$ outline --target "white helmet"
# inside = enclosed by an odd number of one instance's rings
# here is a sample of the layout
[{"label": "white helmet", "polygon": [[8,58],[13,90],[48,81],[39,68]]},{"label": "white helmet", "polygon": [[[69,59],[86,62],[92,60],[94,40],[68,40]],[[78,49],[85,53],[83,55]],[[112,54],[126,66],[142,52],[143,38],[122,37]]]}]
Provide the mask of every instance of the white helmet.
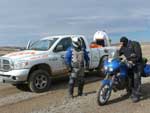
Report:
[{"label": "white helmet", "polygon": [[78,37],[72,37],[72,43],[73,47],[77,48],[81,47],[81,39]]},{"label": "white helmet", "polygon": [[102,31],[97,31],[94,35],[93,41],[95,42],[97,40],[103,40],[108,38],[108,36],[106,32]]}]

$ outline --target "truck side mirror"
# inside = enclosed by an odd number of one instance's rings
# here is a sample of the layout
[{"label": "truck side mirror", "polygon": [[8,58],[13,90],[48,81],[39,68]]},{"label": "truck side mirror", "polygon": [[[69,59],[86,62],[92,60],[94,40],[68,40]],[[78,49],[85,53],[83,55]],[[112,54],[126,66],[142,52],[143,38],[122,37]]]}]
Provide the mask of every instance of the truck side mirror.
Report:
[{"label": "truck side mirror", "polygon": [[26,50],[30,49],[30,48],[32,45],[33,44],[39,40],[29,40],[26,47]]},{"label": "truck side mirror", "polygon": [[27,51],[30,47],[31,45],[31,40],[29,40],[26,47]]},{"label": "truck side mirror", "polygon": [[55,52],[63,51],[64,50],[64,46],[62,45],[58,45],[57,47],[56,45]]}]

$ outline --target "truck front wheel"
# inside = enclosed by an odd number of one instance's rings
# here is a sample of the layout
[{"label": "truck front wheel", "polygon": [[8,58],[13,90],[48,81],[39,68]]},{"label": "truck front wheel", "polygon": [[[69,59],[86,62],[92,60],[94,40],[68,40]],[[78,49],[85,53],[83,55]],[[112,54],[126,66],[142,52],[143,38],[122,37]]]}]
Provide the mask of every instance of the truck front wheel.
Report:
[{"label": "truck front wheel", "polygon": [[51,79],[50,76],[47,71],[43,70],[34,70],[36,71],[32,72],[29,78],[28,84],[31,91],[33,92],[40,93],[46,91],[50,88],[51,83]]}]

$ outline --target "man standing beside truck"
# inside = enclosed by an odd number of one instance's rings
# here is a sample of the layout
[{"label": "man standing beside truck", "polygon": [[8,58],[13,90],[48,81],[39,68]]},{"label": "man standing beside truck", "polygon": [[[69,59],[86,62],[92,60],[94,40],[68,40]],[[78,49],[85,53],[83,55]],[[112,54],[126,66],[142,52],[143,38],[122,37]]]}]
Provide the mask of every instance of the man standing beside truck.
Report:
[{"label": "man standing beside truck", "polygon": [[71,73],[70,75],[69,82],[69,97],[72,98],[73,98],[74,89],[75,83],[75,81],[77,81],[78,87],[78,96],[82,96],[83,95],[84,79],[84,74],[85,66],[87,69],[89,62],[89,57],[87,51],[86,51],[84,46],[83,45],[83,41],[81,37],[73,37],[72,40],[72,47],[71,47],[68,49],[66,54],[65,59],[67,66]]},{"label": "man standing beside truck", "polygon": [[124,55],[129,62],[131,64],[132,64],[131,70],[133,73],[134,74],[128,77],[130,77],[132,81],[132,86],[131,84],[132,89],[131,94],[132,92],[131,97],[132,101],[135,102],[139,101],[140,100],[141,92],[141,76],[143,69],[142,56],[142,52],[141,47],[139,43],[139,42],[129,40],[125,37],[121,37],[120,41],[121,45],[121,47],[119,53],[120,55]]}]

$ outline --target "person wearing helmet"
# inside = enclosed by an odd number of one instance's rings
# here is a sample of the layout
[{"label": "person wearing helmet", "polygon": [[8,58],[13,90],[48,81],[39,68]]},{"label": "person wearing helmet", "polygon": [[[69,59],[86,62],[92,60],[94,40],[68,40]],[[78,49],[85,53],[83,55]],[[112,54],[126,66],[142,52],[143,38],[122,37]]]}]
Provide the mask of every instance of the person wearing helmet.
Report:
[{"label": "person wearing helmet", "polygon": [[67,66],[71,73],[69,79],[69,97],[72,97],[73,98],[74,87],[75,85],[75,81],[77,81],[78,87],[78,96],[82,96],[83,92],[84,82],[84,71],[86,67],[87,69],[89,62],[89,57],[87,52],[83,46],[82,43],[83,41],[81,37],[73,37],[72,40],[72,47],[69,48],[66,53],[65,58],[65,59]]},{"label": "person wearing helmet", "polygon": [[133,74],[129,75],[129,77],[131,80],[132,81],[131,86],[131,98],[133,102],[138,102],[140,100],[141,92],[141,74],[143,70],[142,56],[142,52],[141,47],[139,43],[140,42],[128,40],[128,38],[124,36],[120,38],[120,43],[121,47],[119,51],[120,56],[123,55],[124,55],[129,62],[131,65],[132,63],[132,67],[130,67],[130,69]]},{"label": "person wearing helmet", "polygon": [[110,45],[110,41],[106,32],[104,31],[97,31],[94,35],[93,41],[90,46],[92,48],[99,48],[104,47]]}]

